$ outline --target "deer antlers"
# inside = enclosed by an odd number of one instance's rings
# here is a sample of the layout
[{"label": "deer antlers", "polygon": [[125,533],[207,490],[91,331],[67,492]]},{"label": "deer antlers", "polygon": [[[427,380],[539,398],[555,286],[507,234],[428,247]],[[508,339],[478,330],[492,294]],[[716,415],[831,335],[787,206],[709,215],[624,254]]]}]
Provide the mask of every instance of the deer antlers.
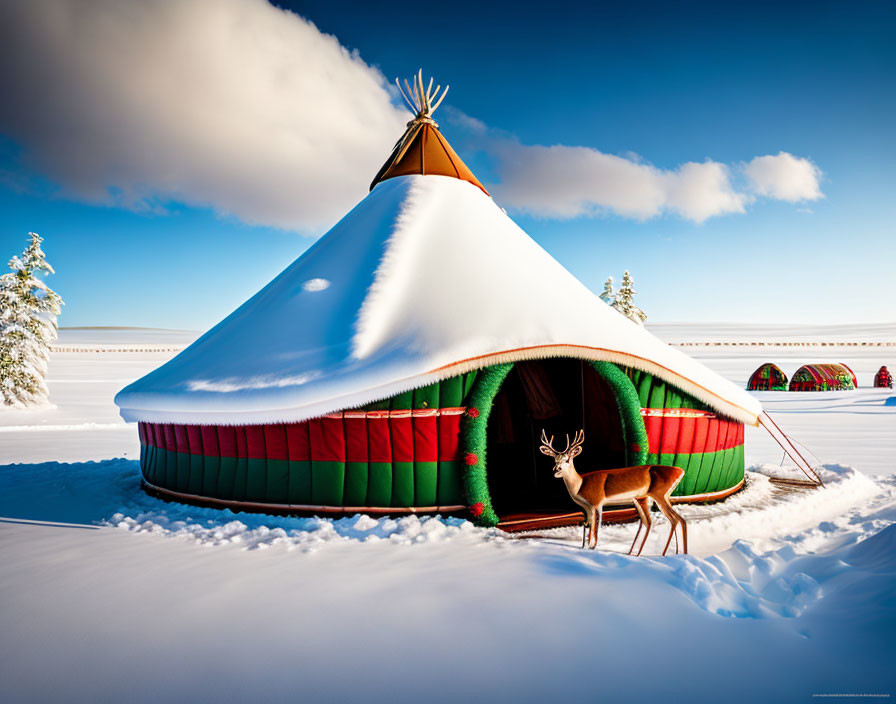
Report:
[{"label": "deer antlers", "polygon": [[552,445],[554,435],[548,440],[543,428],[541,435],[541,447],[542,451],[548,450],[544,454],[551,454],[557,456],[568,453],[581,446],[584,442],[584,429],[577,431],[571,443],[568,433],[566,437],[567,446],[562,452],[558,452]]}]

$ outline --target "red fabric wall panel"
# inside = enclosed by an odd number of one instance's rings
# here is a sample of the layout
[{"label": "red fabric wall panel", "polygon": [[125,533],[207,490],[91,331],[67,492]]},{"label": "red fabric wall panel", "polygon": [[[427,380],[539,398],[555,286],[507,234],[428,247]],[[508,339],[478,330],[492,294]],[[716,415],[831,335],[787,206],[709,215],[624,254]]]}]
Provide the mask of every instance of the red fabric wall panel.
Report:
[{"label": "red fabric wall panel", "polygon": [[707,443],[709,431],[709,425],[704,423],[702,424],[695,424],[694,427],[692,451],[694,453],[702,453],[708,451]]},{"label": "red fabric wall panel", "polygon": [[648,453],[659,453],[660,447],[660,440],[663,418],[658,416],[646,416],[644,420],[648,441]]},{"label": "red fabric wall panel", "polygon": [[253,459],[265,459],[266,455],[265,436],[264,426],[256,425],[245,426],[245,433],[247,444],[247,455],[240,455]]},{"label": "red fabric wall panel", "polygon": [[193,425],[186,426],[188,444],[190,449],[190,453],[194,455],[201,455],[206,454],[204,448],[202,441],[201,426]]},{"label": "red fabric wall panel", "polygon": [[189,453],[190,449],[188,440],[186,427],[182,425],[176,424],[173,428],[176,444],[175,448],[177,452],[185,453]]},{"label": "red fabric wall panel", "polygon": [[311,457],[312,461],[327,462],[345,462],[345,442],[342,424],[342,418],[333,418],[325,417],[308,421],[309,425]]},{"label": "red fabric wall panel", "polygon": [[391,432],[392,436],[392,458],[393,462],[414,462],[414,440],[412,419],[409,414],[405,417],[394,417],[390,419]]},{"label": "red fabric wall panel", "polygon": [[368,439],[367,422],[366,418],[360,417],[345,417],[344,424],[346,451],[346,462],[364,463],[368,462]]},{"label": "red fabric wall panel", "polygon": [[292,461],[310,461],[310,451],[309,426],[308,422],[303,422],[285,425],[286,431],[288,450],[288,459]]},{"label": "red fabric wall panel", "polygon": [[392,463],[392,455],[390,431],[390,420],[386,417],[382,417],[368,416],[367,421],[369,454],[368,457],[370,463]]},{"label": "red fabric wall panel", "polygon": [[288,460],[287,439],[284,425],[278,424],[276,425],[267,425],[263,426],[264,432],[264,439],[266,451],[266,458],[274,460]]},{"label": "red fabric wall panel", "polygon": [[234,458],[238,456],[238,452],[235,428],[232,426],[218,426],[217,430],[219,447],[221,457]]},{"label": "red fabric wall panel", "polygon": [[218,442],[218,437],[217,428],[214,426],[200,426],[201,436],[201,440],[204,454],[213,457],[220,456],[220,452]]},{"label": "red fabric wall panel", "polygon": [[176,440],[174,430],[174,426],[170,424],[164,424],[163,428],[165,448],[170,451],[176,451]]},{"label": "red fabric wall panel", "polygon": [[719,423],[707,423],[706,443],[704,448],[704,452],[711,452],[717,449],[719,438],[719,429],[720,431]]},{"label": "red fabric wall panel", "polygon": [[412,451],[414,462],[436,462],[438,458],[438,419],[436,415],[413,417],[413,430],[414,434]]},{"label": "red fabric wall panel", "polygon": [[443,415],[438,417],[438,430],[439,434],[438,443],[438,457],[439,461],[454,461],[461,458],[460,435],[461,415]]},{"label": "red fabric wall panel", "polygon": [[237,454],[236,456],[240,458],[247,458],[248,456],[247,441],[246,430],[244,426],[235,426],[234,431],[236,438]]}]

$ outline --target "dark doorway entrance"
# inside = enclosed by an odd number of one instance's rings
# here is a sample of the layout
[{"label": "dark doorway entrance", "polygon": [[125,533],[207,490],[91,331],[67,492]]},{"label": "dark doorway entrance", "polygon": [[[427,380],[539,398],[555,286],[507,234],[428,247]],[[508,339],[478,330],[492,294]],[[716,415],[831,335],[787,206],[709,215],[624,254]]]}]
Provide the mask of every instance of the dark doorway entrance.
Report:
[{"label": "dark doorway entrance", "polygon": [[570,498],[562,481],[553,477],[551,460],[538,451],[541,430],[555,436],[554,446],[563,449],[567,433],[571,436],[580,428],[586,429],[582,454],[575,461],[578,472],[625,466],[625,444],[620,416],[613,390],[588,362],[574,359],[548,359],[516,363],[509,373],[494,400],[487,430],[488,456],[488,482],[494,508],[501,518],[512,514],[569,513],[579,510]]}]

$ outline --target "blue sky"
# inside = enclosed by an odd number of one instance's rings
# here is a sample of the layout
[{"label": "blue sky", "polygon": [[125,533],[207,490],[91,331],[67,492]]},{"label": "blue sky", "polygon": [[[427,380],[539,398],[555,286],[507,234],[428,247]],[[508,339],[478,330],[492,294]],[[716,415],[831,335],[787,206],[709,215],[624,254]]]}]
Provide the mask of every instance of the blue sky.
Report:
[{"label": "blue sky", "polygon": [[[281,3],[358,55],[354,58],[303,22],[258,0],[196,3],[188,13],[175,3],[122,20],[100,0],[57,18],[50,9],[30,10],[0,0],[0,28],[3,62],[13,69],[0,85],[9,98],[0,107],[0,256],[20,251],[30,229],[41,233],[56,274],[48,282],[67,299],[62,325],[131,325],[205,329],[274,277],[357,201],[400,133],[403,119],[381,86],[420,67],[452,88],[437,118],[449,140],[522,227],[591,288],[599,291],[606,276],[632,270],[642,306],[653,321],[871,322],[893,320],[896,135],[896,10],[889,3],[723,4],[538,4],[398,4],[319,2]],[[765,193],[747,177],[754,158],[789,153],[813,180],[790,199]],[[692,186],[678,177],[684,164],[698,164],[724,183]],[[657,204],[645,203],[642,184],[675,183]],[[613,192],[613,163],[635,176],[627,192]],[[320,176],[320,163],[329,149],[345,169]],[[122,45],[96,40],[111,16]],[[506,164],[526,164],[524,179]],[[572,189],[580,194],[573,206],[563,200]]]}]

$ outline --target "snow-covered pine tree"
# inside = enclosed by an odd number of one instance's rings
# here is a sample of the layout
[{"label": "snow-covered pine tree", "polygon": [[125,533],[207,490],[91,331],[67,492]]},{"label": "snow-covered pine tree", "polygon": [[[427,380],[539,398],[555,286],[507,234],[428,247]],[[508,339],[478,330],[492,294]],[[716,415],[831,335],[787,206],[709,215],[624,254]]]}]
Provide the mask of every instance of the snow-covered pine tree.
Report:
[{"label": "snow-covered pine tree", "polygon": [[642,326],[646,323],[647,315],[634,302],[634,297],[637,292],[633,289],[633,279],[628,270],[626,270],[623,276],[621,285],[617,293],[612,307],[625,316],[634,322]]},{"label": "snow-covered pine tree", "polygon": [[604,289],[599,298],[609,305],[612,306],[615,300],[614,279],[610,275],[604,285]]},{"label": "snow-covered pine tree", "polygon": [[47,399],[48,393],[45,381],[50,343],[57,338],[57,317],[60,313],[63,302],[60,296],[46,286],[39,276],[54,273],[40,246],[43,240],[37,233],[29,233],[30,243],[21,256],[14,256],[9,263],[11,272],[0,276],[0,400],[6,406],[25,406],[39,404]]}]

